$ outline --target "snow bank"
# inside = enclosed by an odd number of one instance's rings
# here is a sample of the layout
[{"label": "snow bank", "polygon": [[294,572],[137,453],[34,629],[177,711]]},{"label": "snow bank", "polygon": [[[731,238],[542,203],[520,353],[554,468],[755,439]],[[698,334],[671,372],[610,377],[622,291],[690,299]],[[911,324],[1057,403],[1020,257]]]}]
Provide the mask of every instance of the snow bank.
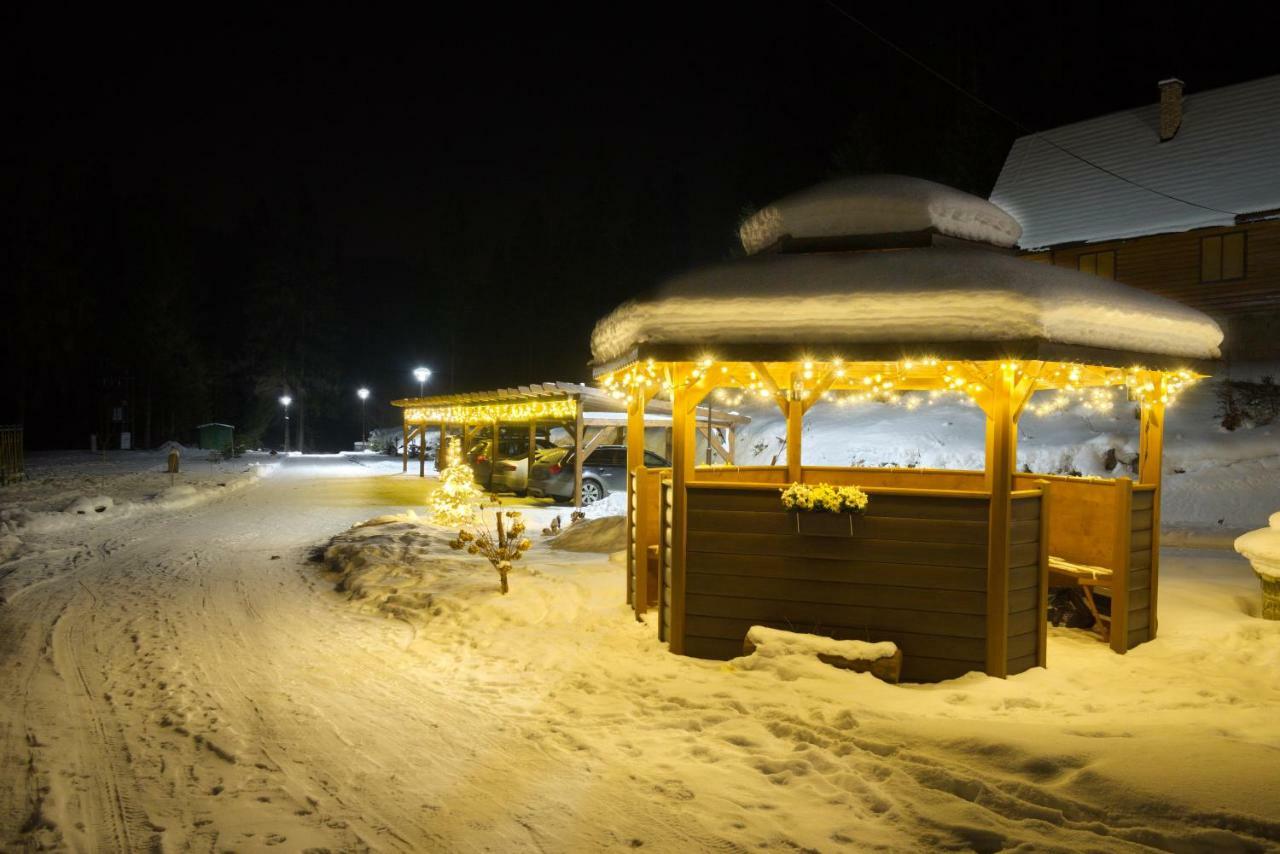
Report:
[{"label": "snow bank", "polygon": [[804,655],[812,657],[827,655],[853,660],[873,661],[894,656],[897,652],[897,646],[889,641],[872,643],[854,640],[838,640],[818,635],[779,630],[763,626],[753,626],[747,631],[746,640],[756,647],[756,654],[766,657],[792,655]]},{"label": "snow bank", "polygon": [[1269,516],[1269,527],[1252,531],[1238,537],[1234,543],[1235,550],[1247,558],[1257,573],[1272,580],[1280,580],[1280,511]]},{"label": "snow bank", "polygon": [[1006,247],[1014,247],[1023,230],[1017,220],[990,201],[932,181],[900,175],[863,175],[832,180],[780,199],[757,212],[741,226],[739,234],[744,247],[750,255],[770,247],[782,238],[812,239],[923,231],[931,228],[944,235]]},{"label": "snow bank", "polygon": [[610,553],[626,549],[626,521],[624,516],[599,516],[601,517],[584,519],[563,529],[561,533],[547,542],[551,548],[564,551]]},{"label": "snow bank", "polygon": [[1092,275],[993,252],[953,247],[931,247],[887,252],[764,255],[694,270],[667,280],[652,298],[626,302],[597,323],[592,336],[592,353],[597,364],[620,358],[640,343],[680,343],[704,346],[712,353],[719,342],[852,343],[944,344],[948,342],[1034,340],[1199,359],[1217,358],[1223,334],[1217,323],[1206,315],[1168,299]]},{"label": "snow bank", "polygon": [[611,516],[625,516],[627,511],[627,497],[625,491],[611,492],[604,498],[584,507],[583,512],[587,519],[592,519]]}]

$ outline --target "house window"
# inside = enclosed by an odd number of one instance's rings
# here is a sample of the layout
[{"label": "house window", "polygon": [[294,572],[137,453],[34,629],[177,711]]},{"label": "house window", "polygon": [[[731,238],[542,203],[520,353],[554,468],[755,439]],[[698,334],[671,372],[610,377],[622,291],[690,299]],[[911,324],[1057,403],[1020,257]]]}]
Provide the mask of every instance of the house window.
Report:
[{"label": "house window", "polygon": [[1201,282],[1223,281],[1244,278],[1245,268],[1246,237],[1244,232],[1237,232],[1201,238]]},{"label": "house window", "polygon": [[1115,279],[1115,251],[1102,251],[1082,254],[1077,257],[1078,270],[1110,279]]}]

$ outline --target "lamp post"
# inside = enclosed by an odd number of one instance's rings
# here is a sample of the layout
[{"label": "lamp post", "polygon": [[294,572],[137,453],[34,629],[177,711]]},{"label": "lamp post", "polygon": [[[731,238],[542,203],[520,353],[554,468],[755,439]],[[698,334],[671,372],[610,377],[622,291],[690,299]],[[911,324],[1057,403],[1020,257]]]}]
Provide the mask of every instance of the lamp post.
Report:
[{"label": "lamp post", "polygon": [[279,402],[283,405],[285,414],[284,451],[286,455],[289,453],[289,417],[288,410],[289,406],[292,402],[292,397],[286,394],[279,398]]},{"label": "lamp post", "polygon": [[366,450],[367,436],[367,430],[365,414],[366,410],[366,402],[370,392],[366,387],[362,387],[357,390],[357,394],[361,402],[361,415],[362,425],[361,450]]},{"label": "lamp post", "polygon": [[432,372],[428,368],[421,366],[414,369],[413,374],[419,383],[420,389],[419,397],[423,397],[425,383],[430,377]]}]

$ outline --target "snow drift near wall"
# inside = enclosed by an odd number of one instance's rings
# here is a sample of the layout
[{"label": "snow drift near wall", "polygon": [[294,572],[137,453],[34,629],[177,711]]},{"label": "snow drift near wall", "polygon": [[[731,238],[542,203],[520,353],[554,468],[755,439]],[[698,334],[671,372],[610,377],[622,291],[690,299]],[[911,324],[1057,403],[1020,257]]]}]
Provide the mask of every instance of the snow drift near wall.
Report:
[{"label": "snow drift near wall", "polygon": [[1102,278],[978,249],[934,247],[886,252],[843,252],[760,256],[691,271],[668,280],[651,299],[627,302],[600,321],[592,334],[592,351],[597,364],[622,357],[639,343],[796,342],[890,342],[1007,341],[1025,339],[1199,359],[1217,358],[1223,333],[1211,318],[1179,303]]},{"label": "snow drift near wall", "polygon": [[1006,247],[1015,245],[1022,231],[1018,221],[990,201],[926,179],[897,175],[863,175],[832,180],[782,198],[757,212],[744,222],[738,233],[748,254],[758,253],[784,238],[807,239],[849,237],[932,230],[948,236]]}]

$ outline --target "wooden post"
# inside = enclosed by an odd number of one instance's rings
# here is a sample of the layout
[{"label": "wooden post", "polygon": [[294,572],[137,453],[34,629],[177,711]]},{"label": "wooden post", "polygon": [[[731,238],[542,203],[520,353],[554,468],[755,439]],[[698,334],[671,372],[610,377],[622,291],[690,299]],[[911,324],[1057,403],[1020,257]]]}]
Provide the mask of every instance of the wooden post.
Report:
[{"label": "wooden post", "polygon": [[1157,596],[1158,590],[1162,488],[1161,480],[1166,405],[1159,399],[1165,394],[1164,375],[1157,375],[1153,380],[1156,386],[1155,393],[1141,405],[1139,464],[1139,483],[1156,486],[1152,498],[1152,543],[1150,575],[1150,604],[1148,640],[1157,636],[1158,623]]},{"label": "wooden post", "polygon": [[490,457],[490,469],[487,487],[490,492],[492,492],[494,475],[498,464],[500,448],[500,436],[501,422],[495,419],[492,425],[492,437]]},{"label": "wooden post", "polygon": [[1037,664],[1041,667],[1047,667],[1047,650],[1048,616],[1047,611],[1049,554],[1049,524],[1051,508],[1051,481],[1041,480],[1036,483],[1042,491],[1040,514],[1039,537],[1038,611]]},{"label": "wooden post", "polygon": [[787,402],[787,475],[788,482],[800,482],[802,478],[802,456],[801,451],[803,418],[804,410],[803,403],[792,393]]},{"label": "wooden post", "polygon": [[419,464],[420,466],[419,477],[425,477],[425,460],[426,456],[425,435],[426,426],[425,422],[417,427],[417,432],[419,447]]},{"label": "wooden post", "polygon": [[645,440],[644,426],[645,410],[645,395],[643,391],[637,390],[634,396],[628,399],[626,444],[627,452],[626,476],[627,480],[627,599],[637,615],[644,613],[647,606],[647,543],[644,533],[636,526],[638,496],[636,490],[637,480],[643,476]]},{"label": "wooden post", "polygon": [[696,450],[694,438],[695,418],[690,412],[689,400],[692,395],[684,386],[688,370],[681,368],[675,371],[672,399],[672,490],[671,495],[672,522],[671,535],[672,547],[670,623],[669,649],[672,653],[684,654],[685,596],[686,578],[685,567],[687,536],[687,485],[692,480],[695,463],[694,458]]},{"label": "wooden post", "polygon": [[531,417],[528,423],[528,442],[526,466],[526,496],[533,467],[535,459],[536,443],[537,422],[535,418]]},{"label": "wooden post", "polygon": [[574,507],[582,508],[583,458],[583,444],[584,432],[582,403],[580,398],[575,397],[574,443]]},{"label": "wooden post", "polygon": [[733,466],[736,462],[736,426],[731,424],[728,428],[728,452],[729,456],[728,463]]},{"label": "wooden post", "polygon": [[403,458],[402,467],[402,473],[407,473],[409,438],[409,426],[407,420],[407,409],[402,412],[402,454]]},{"label": "wooden post", "polygon": [[988,453],[985,467],[986,481],[991,494],[989,517],[986,640],[986,672],[990,675],[1006,678],[1008,669],[1009,577],[1011,499],[1012,480],[1016,448],[1014,405],[1015,368],[1011,365],[1000,365],[987,398],[986,443]]},{"label": "wooden post", "polygon": [[1116,525],[1113,552],[1111,587],[1111,605],[1110,646],[1117,653],[1127,652],[1128,647],[1129,571],[1131,559],[1132,512],[1132,481],[1128,478],[1119,478],[1113,481],[1118,494],[1115,501]]}]

